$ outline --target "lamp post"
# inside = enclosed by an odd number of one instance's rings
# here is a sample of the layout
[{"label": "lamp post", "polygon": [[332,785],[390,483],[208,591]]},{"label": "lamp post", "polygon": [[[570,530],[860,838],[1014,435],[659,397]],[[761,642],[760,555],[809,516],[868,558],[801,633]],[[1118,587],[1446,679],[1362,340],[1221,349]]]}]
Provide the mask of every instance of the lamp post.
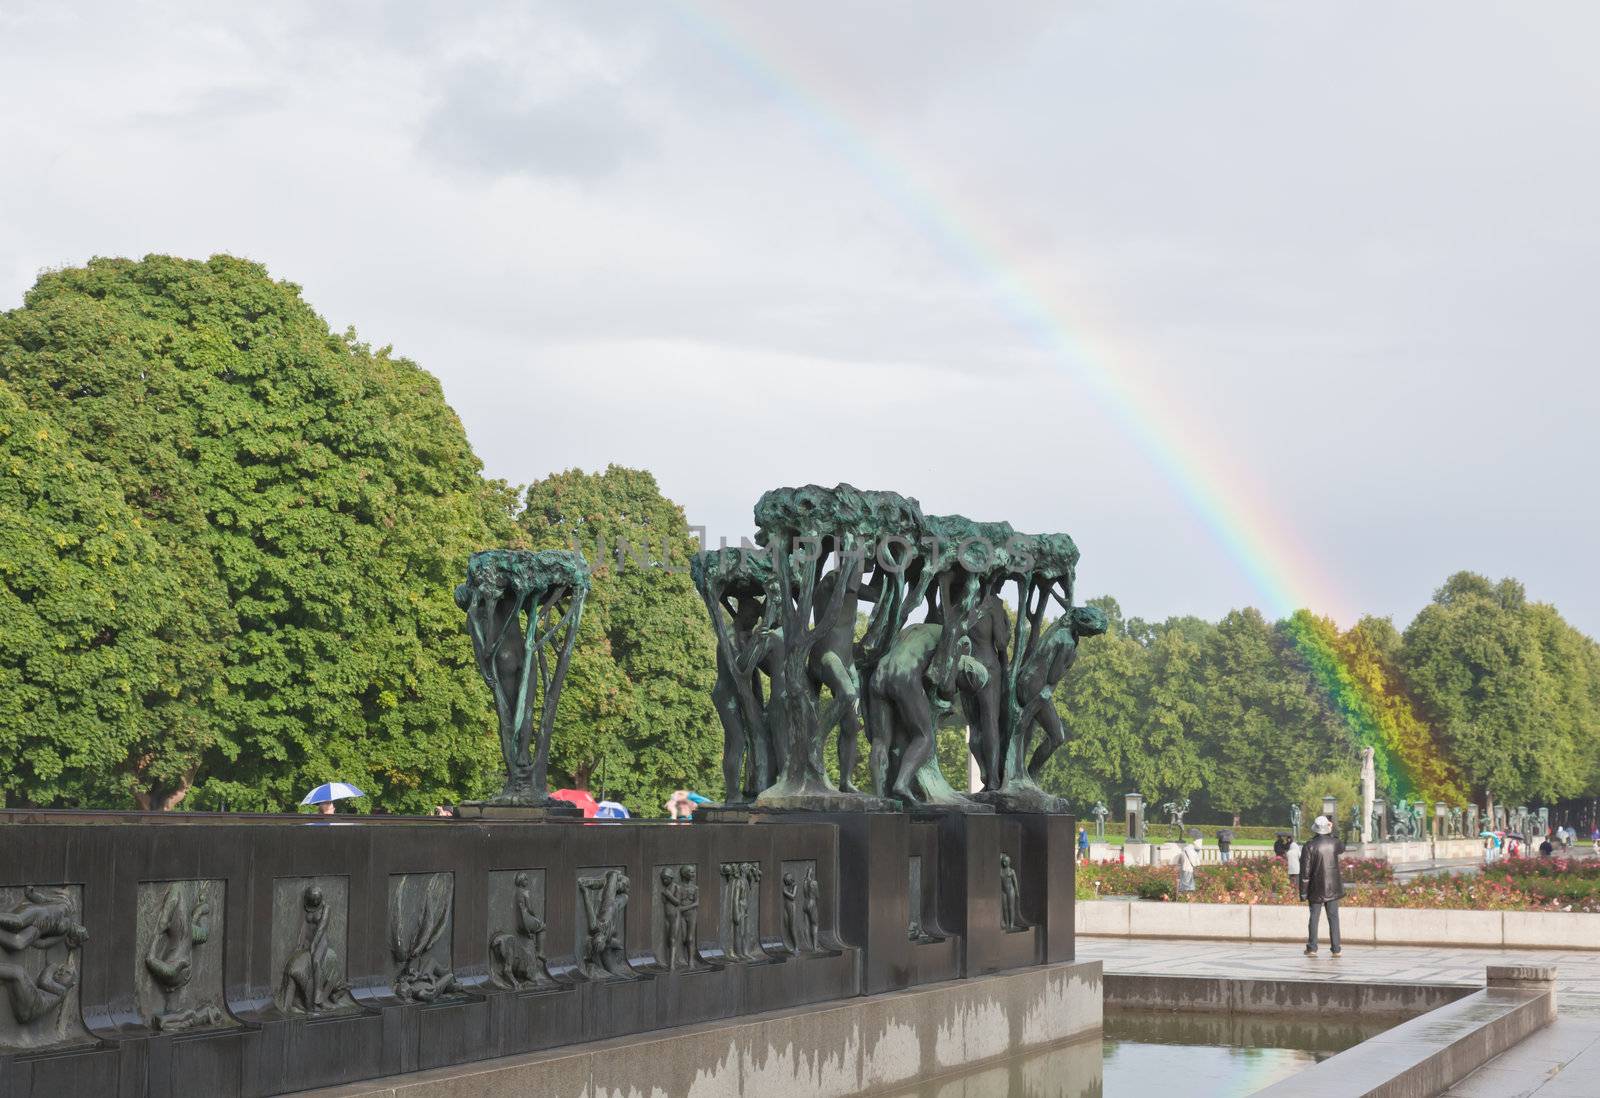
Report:
[{"label": "lamp post", "polygon": [[1127,793],[1125,799],[1126,842],[1145,843],[1144,796],[1138,793]]},{"label": "lamp post", "polygon": [[1374,835],[1378,842],[1386,842],[1388,838],[1388,825],[1387,804],[1385,798],[1375,798],[1373,802],[1373,809],[1377,819],[1377,827]]},{"label": "lamp post", "polygon": [[1325,795],[1322,800],[1322,815],[1326,817],[1337,826],[1337,799],[1333,796],[1329,795]]},{"label": "lamp post", "polygon": [[1445,837],[1445,822],[1448,810],[1447,805],[1443,802],[1435,802],[1435,840],[1442,839]]}]

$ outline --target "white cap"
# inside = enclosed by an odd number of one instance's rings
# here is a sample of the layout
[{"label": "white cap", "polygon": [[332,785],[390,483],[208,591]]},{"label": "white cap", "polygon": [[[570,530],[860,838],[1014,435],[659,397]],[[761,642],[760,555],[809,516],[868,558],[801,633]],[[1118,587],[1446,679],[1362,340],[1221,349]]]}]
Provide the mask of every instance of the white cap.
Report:
[{"label": "white cap", "polygon": [[1327,816],[1323,815],[1318,815],[1313,822],[1313,832],[1320,835],[1332,833],[1333,825]]}]

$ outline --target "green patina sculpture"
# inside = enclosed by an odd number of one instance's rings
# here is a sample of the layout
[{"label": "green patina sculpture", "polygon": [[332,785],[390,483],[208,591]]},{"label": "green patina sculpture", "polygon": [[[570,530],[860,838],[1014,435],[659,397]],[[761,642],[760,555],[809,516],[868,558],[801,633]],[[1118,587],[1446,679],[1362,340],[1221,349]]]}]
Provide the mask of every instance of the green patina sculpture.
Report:
[{"label": "green patina sculpture", "polygon": [[[917,561],[893,579],[905,586],[895,639],[870,676],[870,724],[874,786],[898,800],[962,811],[990,811],[950,786],[938,766],[934,750],[938,727],[960,721],[957,701],[977,719],[972,742],[981,765],[998,757],[994,745],[998,731],[998,708],[1004,677],[1004,660],[993,641],[994,593],[1004,581],[1016,535],[1009,524],[979,524],[961,516],[924,516]],[[925,604],[926,620],[919,625],[903,626],[908,609]]]},{"label": "green patina sculpture", "polygon": [[[843,485],[775,489],[756,505],[757,549],[722,549],[700,553],[692,565],[695,582],[710,611],[718,640],[717,706],[726,730],[724,766],[728,799],[775,807],[868,808],[897,803],[964,811],[1065,811],[1066,805],[1039,788],[1037,777],[1066,734],[1052,700],[1055,687],[1071,667],[1079,639],[1105,632],[1106,618],[1095,608],[1071,606],[1078,549],[1066,534],[1022,535],[1007,523],[925,515],[915,499]],[[974,798],[952,788],[939,769],[934,750],[938,728],[966,721],[985,790]],[[849,783],[861,731],[869,740],[873,796],[860,793]],[[842,782],[835,787],[822,765],[823,744],[837,726]],[[863,603],[870,605],[865,632],[854,639],[856,618]],[[1009,612],[1004,594],[1010,586],[1016,599]],[[1035,729],[1044,735],[1029,756]],[[924,621],[908,620],[921,607]]]},{"label": "green patina sculpture", "polygon": [[774,605],[773,627],[780,631],[771,673],[770,705],[780,712],[773,730],[782,738],[781,757],[775,781],[755,798],[757,804],[777,807],[850,808],[867,807],[873,799],[833,785],[823,764],[824,725],[820,697],[823,684],[838,689],[829,713],[853,727],[858,710],[860,677],[847,639],[853,631],[855,608],[863,597],[875,598],[862,576],[875,566],[868,553],[885,525],[915,513],[915,503],[886,493],[865,493],[843,483],[832,490],[814,485],[768,491],[756,504],[757,544],[767,549],[772,573],[767,602]]},{"label": "green patina sculpture", "polygon": [[778,625],[775,577],[768,558],[731,548],[698,553],[691,562],[691,577],[709,612],[717,642],[717,678],[712,697],[724,729],[724,782],[728,802],[748,801],[771,785],[782,763],[785,736],[773,726],[783,713],[782,706],[768,707],[761,684],[762,672],[770,679],[782,672],[777,652],[783,635]]},{"label": "green patina sculpture", "polygon": [[[1080,638],[1104,634],[1108,624],[1099,608],[1072,606],[1078,549],[1066,534],[1034,535],[1014,554],[1008,579],[1016,584],[1016,601],[1012,615],[1012,638],[1001,745],[1004,758],[998,780],[986,776],[982,798],[1003,808],[1028,811],[1067,811],[1066,803],[1042,791],[1037,782],[1046,761],[1065,741],[1065,731],[1053,700],[1055,689],[1075,661]],[[1028,748],[1036,726],[1044,736],[1030,758]],[[1057,615],[1052,622],[1045,622],[1053,604]]]},{"label": "green patina sculpture", "polygon": [[[579,553],[559,550],[534,551],[497,549],[472,554],[465,582],[455,589],[456,604],[465,611],[479,670],[494,695],[506,780],[503,791],[488,803],[502,806],[565,807],[549,798],[547,783],[548,754],[558,699],[573,650],[590,581],[587,563]],[[535,742],[533,718],[536,708],[540,716]]]}]

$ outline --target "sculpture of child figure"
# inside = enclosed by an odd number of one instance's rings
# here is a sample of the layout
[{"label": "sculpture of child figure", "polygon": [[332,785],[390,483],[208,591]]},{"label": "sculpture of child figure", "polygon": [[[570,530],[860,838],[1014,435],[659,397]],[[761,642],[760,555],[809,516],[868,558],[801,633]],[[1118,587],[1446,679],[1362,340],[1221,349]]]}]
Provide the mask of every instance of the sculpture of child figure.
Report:
[{"label": "sculpture of child figure", "polygon": [[1001,913],[1002,929],[1009,931],[1024,929],[1020,917],[1018,899],[1019,888],[1017,874],[1008,855],[1002,853],[1000,874],[1001,892]]}]

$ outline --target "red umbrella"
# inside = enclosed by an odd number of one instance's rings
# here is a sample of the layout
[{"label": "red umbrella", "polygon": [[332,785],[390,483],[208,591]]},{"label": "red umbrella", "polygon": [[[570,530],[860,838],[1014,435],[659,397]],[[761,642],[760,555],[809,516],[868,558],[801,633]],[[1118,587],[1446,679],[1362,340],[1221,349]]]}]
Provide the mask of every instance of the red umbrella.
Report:
[{"label": "red umbrella", "polygon": [[561,789],[555,791],[550,795],[554,798],[565,800],[581,809],[585,818],[594,818],[598,809],[598,804],[588,791],[576,789]]}]

